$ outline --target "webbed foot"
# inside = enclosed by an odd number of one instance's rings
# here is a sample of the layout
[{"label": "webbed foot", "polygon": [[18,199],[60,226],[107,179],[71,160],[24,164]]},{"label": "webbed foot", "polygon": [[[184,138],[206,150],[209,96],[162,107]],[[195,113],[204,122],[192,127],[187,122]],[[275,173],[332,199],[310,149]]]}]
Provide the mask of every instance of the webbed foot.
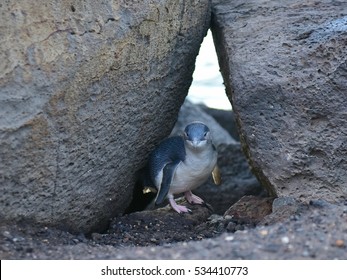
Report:
[{"label": "webbed foot", "polygon": [[172,208],[178,213],[186,213],[191,212],[191,210],[185,206],[181,205],[179,205],[175,202],[174,198],[169,198],[169,201]]},{"label": "webbed foot", "polygon": [[195,195],[190,191],[186,191],[188,192],[185,192],[185,197],[187,201],[191,204],[204,204],[204,201],[199,197]]}]

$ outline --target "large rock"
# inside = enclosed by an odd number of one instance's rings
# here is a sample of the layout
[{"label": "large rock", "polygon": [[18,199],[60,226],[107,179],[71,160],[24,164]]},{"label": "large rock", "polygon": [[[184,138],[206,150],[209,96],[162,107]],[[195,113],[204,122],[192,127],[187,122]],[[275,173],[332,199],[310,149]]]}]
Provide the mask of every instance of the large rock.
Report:
[{"label": "large rock", "polygon": [[0,219],[11,220],[26,220],[63,227],[75,231],[102,230],[111,216],[124,211],[130,200],[134,183],[134,174],[155,144],[170,133],[191,82],[195,58],[210,21],[210,10],[209,1],[197,1],[155,0],[142,2],[122,1],[69,1],[49,2],[39,1],[6,1],[0,5],[0,190]]},{"label": "large rock", "polygon": [[321,198],[336,202],[346,200],[347,196],[347,78],[347,6],[345,1],[304,1],[292,0],[280,1],[250,0],[222,1],[216,0],[213,5],[213,32],[222,72],[229,97],[236,115],[244,148],[254,170],[263,184],[274,194],[281,196],[291,196],[302,199]]}]

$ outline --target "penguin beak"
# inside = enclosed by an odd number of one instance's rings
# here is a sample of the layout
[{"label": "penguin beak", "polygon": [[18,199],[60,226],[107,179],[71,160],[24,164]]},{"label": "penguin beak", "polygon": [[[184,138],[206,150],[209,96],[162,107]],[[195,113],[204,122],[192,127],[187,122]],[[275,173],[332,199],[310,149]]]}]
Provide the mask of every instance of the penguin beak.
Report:
[{"label": "penguin beak", "polygon": [[189,141],[192,147],[196,149],[197,149],[203,146],[205,142],[206,141],[202,141],[199,139],[193,139]]},{"label": "penguin beak", "polygon": [[192,143],[193,147],[198,147],[200,143],[200,141],[198,140],[192,140]]}]

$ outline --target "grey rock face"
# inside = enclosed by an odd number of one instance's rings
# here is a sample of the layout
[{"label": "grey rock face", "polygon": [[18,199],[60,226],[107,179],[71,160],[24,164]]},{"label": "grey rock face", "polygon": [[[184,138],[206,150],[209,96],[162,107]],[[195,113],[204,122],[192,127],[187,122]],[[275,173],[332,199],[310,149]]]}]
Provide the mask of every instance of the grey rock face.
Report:
[{"label": "grey rock face", "polygon": [[345,201],[347,197],[347,71],[347,6],[345,1],[297,1],[293,0],[279,1],[245,1],[213,1],[213,32],[222,72],[227,89],[237,119],[244,148],[254,170],[260,180],[273,194],[303,199],[324,198],[329,201]]},{"label": "grey rock face", "polygon": [[141,2],[108,0],[101,3],[90,1],[71,4],[71,0],[48,3],[44,1],[3,3],[0,8],[0,189],[0,213],[2,219],[11,220],[25,219],[78,231],[101,230],[112,216],[123,211],[129,203],[134,183],[134,174],[155,144],[170,133],[191,82],[195,58],[210,21],[210,10],[209,1],[149,1]]}]

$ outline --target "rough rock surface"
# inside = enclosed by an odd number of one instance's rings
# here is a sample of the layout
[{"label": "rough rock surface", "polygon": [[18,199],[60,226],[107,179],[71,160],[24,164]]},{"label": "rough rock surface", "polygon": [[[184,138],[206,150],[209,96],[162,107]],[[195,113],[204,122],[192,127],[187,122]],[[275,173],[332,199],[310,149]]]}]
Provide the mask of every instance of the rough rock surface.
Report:
[{"label": "rough rock surface", "polygon": [[12,220],[24,219],[64,227],[76,231],[88,231],[103,228],[110,217],[125,210],[129,202],[134,182],[134,171],[140,168],[146,155],[158,141],[170,133],[191,82],[195,58],[210,21],[210,1],[175,1],[151,0],[142,2],[105,0],[101,3],[90,1],[85,2],[5,1],[0,6],[0,205],[1,219]]},{"label": "rough rock surface", "polygon": [[239,0],[233,1],[215,0],[213,4],[213,12],[212,29],[227,93],[232,104],[240,130],[240,135],[244,148],[254,170],[261,182],[270,192],[279,196],[292,196],[306,200],[312,198],[323,198],[329,201],[345,201],[347,197],[347,82],[347,6],[345,1],[309,1],[287,0],[283,1],[249,0]]}]

